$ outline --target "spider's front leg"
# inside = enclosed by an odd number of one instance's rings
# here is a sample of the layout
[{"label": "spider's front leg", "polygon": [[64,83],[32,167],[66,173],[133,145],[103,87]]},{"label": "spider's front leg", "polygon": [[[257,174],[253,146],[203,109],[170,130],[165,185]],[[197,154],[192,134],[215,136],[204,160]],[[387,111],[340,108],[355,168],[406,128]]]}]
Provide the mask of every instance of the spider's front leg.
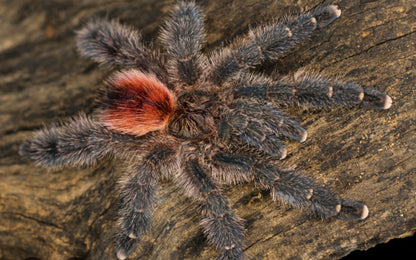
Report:
[{"label": "spider's front leg", "polygon": [[184,83],[191,85],[197,81],[202,73],[206,58],[200,52],[205,36],[203,25],[203,14],[197,5],[192,1],[180,1],[173,9],[169,18],[165,22],[162,28],[160,36],[161,41],[168,53],[168,65],[167,67],[171,77],[178,83]]},{"label": "spider's front leg", "polygon": [[198,200],[200,205],[203,218],[201,222],[204,232],[210,242],[219,248],[226,252],[217,259],[226,260],[234,260],[243,259],[243,240],[244,232],[243,221],[231,209],[229,200],[226,196],[222,195],[219,189],[206,173],[196,158],[190,158],[185,164],[183,171],[176,176],[178,185],[185,191],[187,195]]},{"label": "spider's front leg", "polygon": [[163,170],[169,169],[170,172],[178,169],[175,151],[167,147],[159,147],[158,149],[148,154],[141,162],[131,165],[127,170],[127,178],[121,181],[122,185],[121,200],[121,207],[119,211],[120,217],[119,226],[120,230],[119,235],[119,244],[117,250],[117,257],[121,260],[126,259],[131,252],[135,249],[141,236],[150,229],[151,217],[154,205],[156,201],[156,195],[157,181]]},{"label": "spider's front leg", "polygon": [[316,28],[323,27],[330,23],[340,16],[341,12],[336,5],[331,5],[317,9],[311,13],[302,14],[298,16],[291,16],[287,17],[281,21],[271,23],[267,25],[257,27],[249,31],[248,35],[242,39],[237,39],[229,46],[223,50],[218,51],[214,53],[209,70],[206,77],[216,85],[220,85],[235,74],[268,60],[276,60],[292,49],[298,44],[308,39]]}]

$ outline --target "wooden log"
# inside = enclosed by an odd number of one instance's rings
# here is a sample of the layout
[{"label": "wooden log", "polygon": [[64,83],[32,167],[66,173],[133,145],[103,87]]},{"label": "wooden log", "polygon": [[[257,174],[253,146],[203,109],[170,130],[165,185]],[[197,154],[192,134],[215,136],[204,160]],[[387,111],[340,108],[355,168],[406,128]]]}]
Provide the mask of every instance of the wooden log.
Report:
[{"label": "wooden log", "polygon": [[[281,165],[301,168],[345,197],[364,202],[370,207],[370,217],[363,222],[313,218],[301,211],[273,202],[267,192],[260,191],[250,184],[225,189],[237,214],[246,220],[246,239],[245,252],[250,259],[333,259],[341,257],[356,249],[364,250],[394,238],[409,236],[416,231],[416,94],[415,90],[416,76],[416,1],[400,0],[396,1],[340,0],[338,4],[342,10],[342,16],[334,23],[318,32],[308,41],[274,65],[269,64],[261,69],[277,77],[302,67],[359,83],[365,86],[385,91],[394,99],[391,109],[384,111],[371,111],[356,107],[350,110],[336,108],[329,111],[300,111],[295,108],[290,110],[308,131],[308,139],[305,143],[287,142],[288,155]],[[92,16],[118,18],[123,22],[140,28],[146,41],[156,37],[159,25],[170,9],[172,1],[153,0],[116,2],[111,0],[71,1],[21,1],[0,1],[0,259],[22,259],[33,257],[44,259],[115,259],[115,243],[113,238],[116,226],[118,203],[118,179],[122,174],[121,162],[103,162],[95,168],[52,170],[38,167],[32,162],[21,158],[17,152],[20,143],[30,137],[32,131],[60,119],[66,119],[82,111],[91,112],[95,95],[109,71],[79,57],[74,43],[74,31]],[[161,183],[158,206],[155,211],[151,231],[144,237],[130,259],[213,259],[217,253],[206,241],[198,224],[200,219],[191,200],[186,198],[171,182]],[[292,6],[292,1],[224,1],[199,1],[206,15],[207,43],[204,51],[208,52],[247,30],[248,26],[290,13],[310,10],[329,1],[303,0]]]}]

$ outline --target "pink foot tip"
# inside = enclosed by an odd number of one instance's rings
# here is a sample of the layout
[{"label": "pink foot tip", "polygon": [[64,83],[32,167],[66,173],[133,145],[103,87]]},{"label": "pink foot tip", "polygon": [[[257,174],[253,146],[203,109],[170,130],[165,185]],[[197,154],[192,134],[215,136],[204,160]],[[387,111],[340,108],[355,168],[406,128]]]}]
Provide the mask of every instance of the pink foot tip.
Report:
[{"label": "pink foot tip", "polygon": [[367,206],[365,205],[364,204],[361,215],[361,219],[363,220],[367,218],[369,214],[369,210]]},{"label": "pink foot tip", "polygon": [[384,103],[383,109],[388,109],[390,108],[392,104],[392,100],[390,96],[386,95]]}]

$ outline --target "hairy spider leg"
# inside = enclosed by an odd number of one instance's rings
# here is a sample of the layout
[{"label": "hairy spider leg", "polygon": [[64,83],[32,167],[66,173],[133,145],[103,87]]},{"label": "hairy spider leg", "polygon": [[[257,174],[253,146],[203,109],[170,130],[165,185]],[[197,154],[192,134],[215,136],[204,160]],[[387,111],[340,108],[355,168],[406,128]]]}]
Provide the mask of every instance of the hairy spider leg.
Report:
[{"label": "hairy spider leg", "polygon": [[275,167],[266,161],[256,160],[247,156],[223,153],[218,153],[212,158],[212,163],[216,169],[216,176],[223,176],[227,174],[229,169],[234,169],[235,173],[231,176],[221,178],[226,180],[228,184],[241,182],[241,178],[245,180],[252,179],[259,188],[271,190],[272,200],[279,200],[292,206],[306,208],[324,217],[331,217],[336,216],[340,218],[350,220],[364,219],[369,215],[368,207],[361,203],[350,200],[343,200],[336,194],[318,184],[311,178],[292,170],[281,170]]},{"label": "hairy spider leg", "polygon": [[263,101],[267,100],[283,106],[294,104],[306,107],[319,108],[328,107],[333,105],[352,106],[358,104],[362,104],[365,108],[376,109],[387,109],[391,106],[392,102],[391,98],[383,92],[373,89],[364,89],[358,84],[334,79],[330,79],[318,74],[300,70],[292,76],[288,76],[278,81],[274,81],[265,77],[247,73],[238,74],[234,81],[230,81],[231,86],[234,98],[244,98],[255,99]]},{"label": "hairy spider leg", "polygon": [[123,186],[120,194],[121,200],[121,207],[119,211],[120,218],[119,221],[119,244],[117,250],[117,257],[120,259],[126,259],[129,254],[135,249],[140,238],[144,233],[150,229],[151,221],[151,217],[156,199],[157,178],[159,174],[154,162],[145,159],[144,162],[136,163],[128,168],[127,173],[128,178],[120,182]]},{"label": "hairy spider leg", "polygon": [[238,72],[242,71],[268,60],[276,60],[300,43],[308,39],[316,28],[324,26],[328,24],[340,16],[340,11],[337,6],[331,5],[318,9],[310,14],[302,14],[298,16],[289,16],[282,20],[265,25],[259,26],[249,31],[248,36],[237,39],[227,47],[222,50],[215,51],[212,56],[210,68],[207,73],[206,78],[217,86],[221,86],[225,81]]},{"label": "hairy spider leg", "polygon": [[169,18],[167,18],[162,26],[160,37],[162,43],[167,52],[168,57],[167,68],[171,79],[179,85],[178,87],[182,87],[181,83],[185,83],[188,85],[192,85],[200,78],[206,63],[206,57],[200,53],[200,51],[205,40],[205,34],[203,20],[203,14],[197,5],[192,1],[179,1],[172,10]]},{"label": "hairy spider leg", "polygon": [[189,155],[190,159],[184,162],[183,171],[178,172],[175,178],[178,185],[188,196],[199,201],[203,218],[201,222],[204,232],[209,242],[221,249],[226,252],[217,259],[243,259],[243,240],[244,232],[243,221],[235,214],[231,208],[229,200],[226,196],[222,195],[218,187],[205,172],[197,158],[193,158]]},{"label": "hairy spider leg", "polygon": [[84,56],[93,60],[104,66],[112,67],[135,68],[140,69],[142,72],[155,74],[159,80],[166,84],[168,83],[167,78],[167,73],[163,65],[164,59],[159,52],[153,51],[143,43],[141,34],[131,26],[125,26],[114,20],[110,21],[103,19],[93,19],[87,23],[84,27],[77,32],[77,37],[76,41],[79,52]]},{"label": "hairy spider leg", "polygon": [[142,161],[135,163],[127,168],[126,179],[121,181],[122,186],[121,193],[121,207],[119,211],[120,218],[119,221],[119,244],[117,250],[117,257],[120,259],[126,259],[131,252],[135,249],[142,235],[150,229],[151,221],[151,217],[156,200],[156,196],[157,182],[160,177],[167,174],[162,170],[169,168],[169,171],[178,170],[177,157],[177,153],[169,147],[164,145],[157,146],[157,148],[144,157]]},{"label": "hairy spider leg", "polygon": [[110,146],[108,146],[109,141],[110,131],[101,124],[82,114],[63,124],[53,124],[34,133],[33,138],[22,143],[19,149],[20,156],[33,160],[39,164],[44,166],[51,167],[78,166],[91,166],[106,156],[112,151]]}]

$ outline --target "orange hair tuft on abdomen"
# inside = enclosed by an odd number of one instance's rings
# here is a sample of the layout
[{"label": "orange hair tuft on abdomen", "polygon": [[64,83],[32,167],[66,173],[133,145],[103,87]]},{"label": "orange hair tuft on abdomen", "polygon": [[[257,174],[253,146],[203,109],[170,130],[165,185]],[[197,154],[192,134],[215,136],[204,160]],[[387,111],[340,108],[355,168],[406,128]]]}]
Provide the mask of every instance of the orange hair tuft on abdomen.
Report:
[{"label": "orange hair tuft on abdomen", "polygon": [[99,116],[101,122],[111,129],[137,136],[141,136],[149,132],[162,129],[167,125],[169,117],[173,114],[175,107],[175,96],[152,74],[147,74],[140,71],[132,69],[115,74],[107,83],[107,87],[101,100],[103,107],[100,111]]}]

